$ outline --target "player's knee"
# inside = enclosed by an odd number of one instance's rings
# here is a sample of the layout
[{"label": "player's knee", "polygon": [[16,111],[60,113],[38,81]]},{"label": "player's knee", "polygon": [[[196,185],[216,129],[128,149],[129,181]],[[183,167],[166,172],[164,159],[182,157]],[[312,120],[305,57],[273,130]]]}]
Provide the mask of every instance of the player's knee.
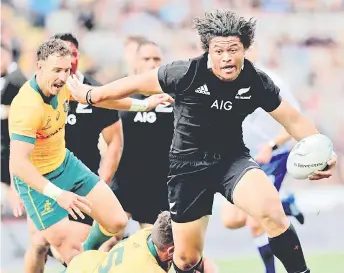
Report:
[{"label": "player's knee", "polygon": [[253,219],[251,219],[246,222],[248,223],[246,223],[250,230],[251,234],[253,237],[257,237],[263,234],[264,233],[264,229],[262,225],[257,221]]},{"label": "player's knee", "polygon": [[202,256],[201,253],[196,252],[194,253],[189,253],[183,252],[185,253],[175,253],[173,260],[174,260],[174,263],[180,270],[187,271],[195,267],[199,262]]},{"label": "player's knee", "polygon": [[128,218],[126,214],[124,212],[120,215],[114,215],[114,217],[109,218],[107,222],[102,225],[107,232],[114,234],[120,233],[123,229],[124,230],[128,222]]},{"label": "player's knee", "polygon": [[284,212],[279,200],[274,202],[269,202],[269,200],[266,200],[265,204],[262,206],[257,219],[262,224],[264,228],[268,233],[272,233],[277,234],[284,232],[289,226],[289,222]]},{"label": "player's knee", "polygon": [[229,229],[238,229],[246,225],[246,219],[245,215],[237,215],[235,216],[223,216],[222,218],[222,222],[225,227]]},{"label": "player's knee", "polygon": [[37,255],[43,256],[47,254],[49,249],[50,245],[46,239],[39,233],[38,232],[34,234],[33,235],[31,241],[31,247]]}]

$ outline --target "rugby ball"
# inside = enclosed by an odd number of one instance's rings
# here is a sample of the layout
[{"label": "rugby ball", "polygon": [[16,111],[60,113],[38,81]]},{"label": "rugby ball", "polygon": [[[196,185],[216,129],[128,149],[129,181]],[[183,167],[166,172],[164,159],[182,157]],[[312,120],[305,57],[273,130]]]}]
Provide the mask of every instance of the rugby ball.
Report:
[{"label": "rugby ball", "polygon": [[326,136],[321,134],[315,134],[307,137],[298,142],[293,148],[290,153],[287,160],[287,170],[290,175],[296,179],[307,179],[309,175],[310,175],[316,171],[320,171],[325,169],[327,167],[327,163],[331,157],[333,152],[333,144],[331,140]]}]

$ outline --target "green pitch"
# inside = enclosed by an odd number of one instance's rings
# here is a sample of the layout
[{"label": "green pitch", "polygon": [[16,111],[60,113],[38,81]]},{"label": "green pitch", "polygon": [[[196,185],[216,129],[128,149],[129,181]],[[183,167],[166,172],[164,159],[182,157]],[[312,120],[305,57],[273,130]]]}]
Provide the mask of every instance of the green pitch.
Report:
[{"label": "green pitch", "polygon": [[[334,253],[314,254],[307,257],[307,261],[312,273],[344,273],[344,252],[340,253]],[[219,269],[219,273],[263,273],[265,272],[261,261],[258,256],[254,257],[244,257],[239,259],[223,260],[214,260]],[[44,273],[60,273],[63,267],[56,268],[47,268]],[[279,261],[276,261],[277,267],[277,273],[286,273]],[[21,271],[11,271],[7,273],[18,273]],[[172,269],[170,273],[174,272]]]},{"label": "green pitch", "polygon": [[[326,273],[324,272],[333,273],[344,273],[344,252],[342,253],[334,253],[318,254],[307,256],[307,263],[311,270],[311,273]],[[219,273],[261,273],[265,272],[261,260],[257,257],[250,258],[246,258],[231,260],[221,260],[215,262],[219,267]],[[277,273],[284,273],[286,272],[280,262],[276,260]]]}]

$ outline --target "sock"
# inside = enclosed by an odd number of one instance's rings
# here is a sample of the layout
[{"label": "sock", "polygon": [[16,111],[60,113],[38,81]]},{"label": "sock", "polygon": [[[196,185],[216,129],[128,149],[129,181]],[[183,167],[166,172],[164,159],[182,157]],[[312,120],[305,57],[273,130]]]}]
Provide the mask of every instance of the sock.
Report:
[{"label": "sock", "polygon": [[273,238],[269,238],[270,246],[273,253],[277,258],[281,261],[288,273],[302,273],[307,272],[307,268],[302,249],[300,241],[294,228],[291,223],[289,227],[285,232],[278,236]]},{"label": "sock", "polygon": [[176,273],[204,273],[204,266],[203,259],[202,256],[198,263],[191,268],[187,270],[183,270],[179,269],[173,260],[173,266]]},{"label": "sock", "polygon": [[255,238],[254,237],[254,241],[256,246],[257,247],[265,266],[266,272],[267,273],[273,273],[277,272],[275,270],[274,256],[270,247],[269,240],[266,234],[265,233],[260,236]]},{"label": "sock", "polygon": [[115,235],[108,232],[100,225],[95,221],[94,221],[89,235],[83,244],[84,251],[91,250],[96,250],[106,241]]}]

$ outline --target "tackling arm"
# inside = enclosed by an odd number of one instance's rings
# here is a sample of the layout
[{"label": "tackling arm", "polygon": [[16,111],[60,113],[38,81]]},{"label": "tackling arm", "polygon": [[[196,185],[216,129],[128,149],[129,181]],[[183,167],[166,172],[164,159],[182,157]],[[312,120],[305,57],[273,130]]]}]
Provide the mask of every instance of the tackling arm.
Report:
[{"label": "tackling arm", "polygon": [[140,74],[126,77],[112,82],[103,86],[94,88],[96,89],[92,93],[92,101],[97,104],[106,100],[116,100],[125,98],[137,93],[148,95],[158,94],[163,92],[160,86],[158,78],[158,69],[156,69]]}]

